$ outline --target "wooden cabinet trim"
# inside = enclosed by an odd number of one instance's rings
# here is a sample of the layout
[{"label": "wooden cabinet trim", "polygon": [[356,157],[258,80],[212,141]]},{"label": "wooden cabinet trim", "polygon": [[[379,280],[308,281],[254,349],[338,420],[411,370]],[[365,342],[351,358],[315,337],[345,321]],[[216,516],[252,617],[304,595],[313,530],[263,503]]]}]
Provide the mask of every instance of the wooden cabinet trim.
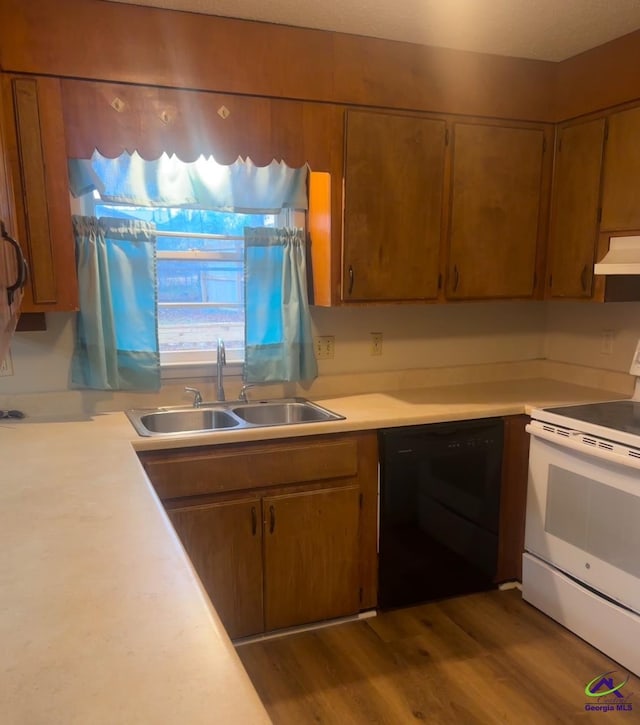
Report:
[{"label": "wooden cabinet trim", "polygon": [[354,477],[358,471],[358,443],[356,438],[336,439],[326,441],[312,440],[266,446],[258,444],[220,449],[213,447],[195,452],[183,451],[178,453],[142,454],[141,460],[160,498],[165,499],[285,485],[308,480],[316,481]]},{"label": "wooden cabinet trim", "polygon": [[41,142],[42,136],[36,80],[28,78],[15,78],[12,83],[17,139],[25,198],[27,202],[25,206],[26,235],[29,245],[30,259],[42,261],[32,266],[31,277],[33,300],[36,304],[56,302],[56,288],[55,279],[52,273],[54,252],[52,244],[45,174],[44,153]]},{"label": "wooden cabinet trim", "polygon": [[528,474],[528,458],[530,438],[525,428],[530,419],[526,414],[504,417],[503,465],[501,487],[498,545],[498,561],[496,582],[522,579],[522,555],[524,551],[525,520]]}]

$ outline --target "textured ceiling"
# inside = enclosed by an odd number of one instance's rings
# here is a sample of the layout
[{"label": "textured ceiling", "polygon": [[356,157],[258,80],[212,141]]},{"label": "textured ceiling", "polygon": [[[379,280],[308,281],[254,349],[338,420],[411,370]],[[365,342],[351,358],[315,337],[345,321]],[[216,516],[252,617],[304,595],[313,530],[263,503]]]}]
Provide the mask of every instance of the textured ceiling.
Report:
[{"label": "textured ceiling", "polygon": [[640,28],[640,0],[394,0],[225,0],[111,0],[116,2],[174,9],[356,34],[450,48],[553,61],[559,61]]}]

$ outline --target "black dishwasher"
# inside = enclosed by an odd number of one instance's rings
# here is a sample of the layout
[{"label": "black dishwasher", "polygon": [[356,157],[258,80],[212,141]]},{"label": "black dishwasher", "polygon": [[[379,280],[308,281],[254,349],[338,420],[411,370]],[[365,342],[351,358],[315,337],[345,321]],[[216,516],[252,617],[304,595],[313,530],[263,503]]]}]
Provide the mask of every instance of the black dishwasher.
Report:
[{"label": "black dishwasher", "polygon": [[379,607],[385,609],[403,606],[491,588],[496,574],[503,437],[503,419],[494,418],[388,429],[380,432],[381,469],[379,551]]}]

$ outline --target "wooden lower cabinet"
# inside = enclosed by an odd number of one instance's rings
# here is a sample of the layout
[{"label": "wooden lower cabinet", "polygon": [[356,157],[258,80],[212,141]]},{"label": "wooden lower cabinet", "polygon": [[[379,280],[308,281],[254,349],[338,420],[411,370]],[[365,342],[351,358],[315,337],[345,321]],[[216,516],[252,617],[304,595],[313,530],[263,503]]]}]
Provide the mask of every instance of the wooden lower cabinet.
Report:
[{"label": "wooden lower cabinet", "polygon": [[359,516],[359,488],[354,485],[330,490],[321,490],[265,497],[263,503],[265,517],[264,550],[265,583],[264,592],[265,629],[269,631],[307,622],[318,621],[356,613],[359,609],[359,559],[358,550]]},{"label": "wooden lower cabinet", "polygon": [[376,605],[377,588],[377,433],[364,433],[307,437],[277,442],[261,442],[142,453],[138,454],[202,583],[231,638],[238,638],[316,621],[351,615]]},{"label": "wooden lower cabinet", "polygon": [[263,585],[261,503],[259,498],[250,498],[237,501],[218,502],[200,505],[189,505],[168,509],[167,513],[180,539],[212,602],[231,637],[243,637],[263,631]]}]

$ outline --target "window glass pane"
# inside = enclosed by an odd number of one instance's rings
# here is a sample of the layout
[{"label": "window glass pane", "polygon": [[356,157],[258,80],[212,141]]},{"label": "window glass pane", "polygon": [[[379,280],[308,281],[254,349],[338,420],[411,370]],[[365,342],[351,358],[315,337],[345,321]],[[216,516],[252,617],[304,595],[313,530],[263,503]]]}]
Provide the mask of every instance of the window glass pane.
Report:
[{"label": "window glass pane", "polygon": [[[134,218],[155,223],[158,233],[158,317],[160,348],[162,353],[180,353],[214,351],[218,337],[224,339],[228,362],[242,362],[244,355],[244,299],[243,232],[245,226],[277,226],[275,215],[226,213],[195,209],[132,206],[104,203],[97,199],[94,209],[95,215],[129,219]],[[217,235],[217,239],[190,236],[194,234]]]},{"label": "window glass pane", "polygon": [[228,362],[238,362],[243,360],[244,342],[244,311],[242,307],[227,306],[211,307],[193,307],[177,305],[169,307],[159,307],[158,314],[159,333],[163,352],[179,352],[213,350],[218,337],[224,339]]},{"label": "window glass pane", "polygon": [[[272,214],[240,214],[185,208],[145,207],[103,202],[95,191],[90,208],[85,208],[85,213],[92,213],[97,217],[112,217],[153,222],[157,227],[158,279],[158,328],[160,348],[164,360],[214,360],[217,338],[224,339],[228,362],[242,362],[244,358],[244,226],[273,227],[289,225],[304,226],[305,220],[303,212],[293,218],[281,218]],[[205,238],[196,235],[214,235]],[[291,210],[285,214],[293,215]]]},{"label": "window glass pane", "polygon": [[158,303],[202,303],[206,302],[243,304],[244,295],[243,270],[243,261],[205,261],[189,259],[179,260],[159,258],[157,262],[158,280]]}]

